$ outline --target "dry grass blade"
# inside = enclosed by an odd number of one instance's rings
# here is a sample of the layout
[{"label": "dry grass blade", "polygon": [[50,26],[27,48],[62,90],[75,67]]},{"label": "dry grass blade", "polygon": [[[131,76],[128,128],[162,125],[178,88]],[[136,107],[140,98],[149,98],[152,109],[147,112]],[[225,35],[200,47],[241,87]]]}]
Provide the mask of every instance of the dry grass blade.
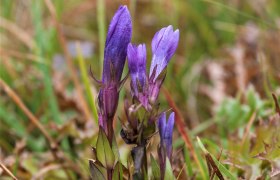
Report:
[{"label": "dry grass blade", "polygon": [[57,18],[56,12],[53,4],[50,0],[46,0],[44,1],[50,13],[55,24],[58,35],[59,41],[64,53],[67,64],[68,67],[71,72],[70,75],[72,80],[73,80],[76,91],[77,89],[78,98],[81,103],[83,112],[87,120],[92,119],[90,113],[89,108],[85,100],[85,98],[83,94],[82,88],[77,77],[77,73],[74,67],[72,59],[66,45],[66,41],[62,31],[61,26],[58,21]]},{"label": "dry grass blade", "polygon": [[44,177],[45,174],[53,170],[62,168],[61,165],[53,164],[55,165],[49,165],[44,167],[39,171],[37,172],[35,176],[32,177],[32,180],[40,179]]},{"label": "dry grass blade", "polygon": [[210,165],[211,167],[211,168],[209,167],[210,170],[212,167],[212,172],[210,176],[210,179],[213,179],[214,177],[214,175],[215,173],[220,180],[224,180],[224,178],[222,174],[219,169],[215,163],[213,159],[209,153],[208,153],[204,156],[206,157],[207,165]]},{"label": "dry grass blade", "polygon": [[[76,172],[82,172],[78,169],[80,168],[74,164],[71,160],[67,159],[65,155],[62,152],[63,151],[59,151],[59,148],[57,144],[54,140],[48,133],[41,123],[40,122],[25,105],[17,94],[1,79],[0,80],[0,86],[6,93],[17,105],[24,113],[35,126],[40,130],[47,140],[48,145],[55,160],[61,163],[65,161],[75,167]],[[71,179],[71,177],[68,172],[68,171],[64,169],[68,177],[68,179]],[[57,153],[61,152],[61,154],[61,155]]]},{"label": "dry grass blade", "polygon": [[280,107],[276,96],[273,92],[272,95],[275,103],[276,109],[276,111],[279,115],[280,117]]},{"label": "dry grass blade", "polygon": [[34,125],[40,130],[47,140],[51,148],[54,149],[56,145],[55,141],[54,141],[43,126],[39,121],[29,110],[25,105],[17,94],[1,79],[0,80],[0,85],[7,94],[19,107],[25,114]]},{"label": "dry grass blade", "polygon": [[14,174],[13,176],[13,174],[5,165],[0,162],[0,166],[9,176],[15,180],[17,180],[17,178],[16,178]]},{"label": "dry grass blade", "polygon": [[201,166],[198,158],[192,143],[190,138],[188,134],[185,130],[186,126],[183,119],[184,119],[183,116],[173,100],[172,99],[170,94],[167,90],[167,89],[163,87],[163,89],[162,87],[165,96],[169,104],[175,113],[175,119],[176,123],[175,123],[177,128],[179,132],[182,136],[183,139],[186,144],[186,145],[193,157],[198,166],[201,168],[200,166]]},{"label": "dry grass blade", "polygon": [[72,169],[75,170],[75,166],[74,168],[71,164],[52,164],[48,165],[44,167],[37,172],[36,173],[32,178],[31,180],[44,179],[44,176],[48,174],[51,171],[58,170],[62,168]]},{"label": "dry grass blade", "polygon": [[46,64],[46,62],[40,61],[37,59],[41,59],[35,55],[26,53],[23,53],[13,50],[0,48],[0,56],[14,57],[18,59],[22,59],[31,61],[33,62],[42,63]]},{"label": "dry grass blade", "polygon": [[177,176],[176,180],[179,180],[181,175],[184,170],[186,166],[186,164],[184,164],[180,170],[178,175]]},{"label": "dry grass blade", "polygon": [[74,7],[68,10],[62,14],[62,18],[63,22],[68,21],[74,20],[72,19],[78,14],[83,14],[87,12],[88,11],[94,11],[94,10],[96,7],[96,3],[93,3],[92,0],[85,0],[87,1],[82,1],[81,3]]},{"label": "dry grass blade", "polygon": [[20,40],[27,46],[31,49],[33,49],[35,48],[35,44],[31,37],[22,29],[21,29],[16,25],[8,20],[0,16],[0,27],[7,30],[14,35]]},{"label": "dry grass blade", "polygon": [[245,130],[245,131],[242,141],[242,147],[244,147],[244,144],[248,135],[250,131],[250,129],[256,117],[256,112],[254,112],[250,118]]},{"label": "dry grass blade", "polygon": [[162,88],[166,98],[170,106],[171,106],[175,113],[176,114],[175,119],[176,123],[175,123],[181,135],[182,135],[185,142],[190,151],[194,151],[192,150],[194,149],[192,144],[190,138],[185,130],[186,126],[183,120],[184,119],[178,108],[175,103],[172,99],[170,93],[166,90],[168,89]]}]

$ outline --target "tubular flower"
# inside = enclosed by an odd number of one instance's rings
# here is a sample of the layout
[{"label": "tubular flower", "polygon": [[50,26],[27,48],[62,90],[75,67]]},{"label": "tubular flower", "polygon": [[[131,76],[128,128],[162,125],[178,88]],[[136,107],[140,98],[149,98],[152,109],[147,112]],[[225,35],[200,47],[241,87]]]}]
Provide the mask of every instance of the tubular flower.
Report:
[{"label": "tubular flower", "polygon": [[130,41],[131,41],[132,31],[132,24],[130,14],[127,8],[127,6],[120,6],[111,21],[108,32],[105,45],[104,58],[103,74],[102,79],[103,83],[109,83],[112,81],[116,81],[116,82],[120,81],[122,74],[127,54],[127,47]]},{"label": "tubular flower", "polygon": [[165,70],[178,45],[179,37],[179,31],[178,29],[174,31],[173,32],[173,28],[170,24],[170,26],[163,28],[154,35],[152,42],[152,51],[153,55],[151,64],[150,68],[149,81],[149,97],[151,102],[154,103],[158,96],[161,85],[164,79],[166,74]]},{"label": "tubular flower", "polygon": [[173,28],[170,24],[170,26],[163,28],[155,34],[152,43],[152,51],[153,55],[151,64],[149,77],[147,79],[146,70],[146,48],[144,44],[141,44],[137,46],[130,44],[128,46],[127,52],[128,60],[128,64],[131,78],[132,96],[137,98],[142,104],[146,109],[151,108],[149,103],[154,104],[157,99],[160,89],[165,77],[166,73],[166,68],[178,45],[179,37],[179,29],[173,31]]},{"label": "tubular flower", "polygon": [[132,96],[138,98],[138,99],[143,105],[147,104],[147,102],[144,93],[146,92],[147,86],[146,64],[146,48],[145,44],[141,44],[137,46],[133,45],[130,43],[128,46],[127,52],[128,60],[128,65],[130,73],[131,81]]},{"label": "tubular flower", "polygon": [[98,99],[98,104],[100,109],[99,116],[99,123],[103,128],[108,135],[111,128],[113,118],[117,107],[119,96],[119,90],[121,82],[121,78],[124,66],[127,53],[127,46],[131,39],[132,31],[132,26],[130,14],[126,6],[120,6],[111,21],[108,32],[105,45],[104,58],[104,63],[102,77],[102,86],[99,92]]},{"label": "tubular flower", "polygon": [[163,113],[160,117],[158,123],[159,132],[160,136],[160,148],[162,148],[165,150],[166,154],[166,156],[170,159],[171,159],[172,149],[172,136],[175,119],[173,118],[175,117],[174,112],[172,112],[169,117],[168,120],[168,122],[166,122],[166,113]]},{"label": "tubular flower", "polygon": [[160,137],[160,145],[158,149],[158,153],[160,166],[161,171],[164,175],[166,164],[166,156],[171,162],[172,148],[172,136],[174,124],[174,112],[172,112],[169,117],[168,122],[166,122],[166,114],[164,113],[159,117],[158,124],[159,131]]}]

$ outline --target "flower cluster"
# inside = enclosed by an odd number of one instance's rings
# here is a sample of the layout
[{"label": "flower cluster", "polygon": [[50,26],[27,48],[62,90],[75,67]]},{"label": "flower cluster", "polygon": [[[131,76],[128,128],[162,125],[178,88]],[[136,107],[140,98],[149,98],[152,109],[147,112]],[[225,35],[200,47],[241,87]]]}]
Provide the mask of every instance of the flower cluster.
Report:
[{"label": "flower cluster", "polygon": [[[126,103],[125,109],[127,112],[128,125],[123,125],[123,127],[121,135],[126,142],[132,143],[137,145],[133,150],[133,157],[135,165],[145,162],[141,152],[145,149],[147,142],[153,135],[156,131],[156,122],[158,119],[158,130],[159,128],[161,142],[159,148],[159,157],[161,169],[164,171],[167,157],[171,160],[172,140],[172,134],[174,123],[174,113],[171,113],[167,125],[166,122],[166,116],[165,112],[160,115],[158,112],[158,107],[157,100],[161,86],[165,78],[167,66],[177,47],[179,39],[179,30],[174,31],[172,26],[164,27],[154,35],[151,45],[153,54],[149,74],[147,76],[146,67],[146,44],[134,45],[130,43],[127,50],[128,64],[131,80],[131,92],[133,99],[133,103],[129,107]],[[140,154],[136,152],[140,150]]]},{"label": "flower cluster", "polygon": [[100,129],[95,152],[96,157],[95,162],[90,161],[91,173],[93,177],[98,178],[103,177],[102,168],[107,169],[107,179],[111,180],[114,175],[119,176],[121,171],[119,168],[124,168],[119,161],[113,127],[113,120],[118,105],[119,95],[119,91],[125,80],[121,80],[126,57],[128,61],[129,74],[131,79],[131,89],[132,101],[125,99],[124,107],[126,114],[126,120],[122,120],[122,125],[121,136],[126,143],[135,145],[131,151],[134,167],[133,172],[129,173],[131,178],[144,179],[147,174],[148,169],[147,164],[147,154],[146,147],[149,140],[159,129],[160,143],[158,150],[159,161],[162,173],[160,179],[164,179],[166,162],[171,160],[172,148],[172,135],[174,123],[174,114],[172,111],[166,123],[166,112],[159,113],[159,105],[157,101],[161,86],[165,78],[167,71],[167,66],[178,45],[179,37],[179,30],[175,30],[170,26],[163,28],[154,35],[151,45],[152,49],[152,59],[149,74],[146,70],[147,53],[145,44],[136,45],[130,44],[132,33],[132,26],[130,14],[126,6],[121,6],[114,16],[110,24],[105,45],[103,70],[101,86],[98,96],[99,118],[99,123]]},{"label": "flower cluster", "polygon": [[166,75],[166,68],[177,47],[179,39],[179,30],[173,31],[172,25],[167,27],[163,28],[155,34],[151,44],[153,56],[150,68],[149,76],[147,76],[146,71],[146,46],[143,44],[138,45],[138,46],[130,44],[129,43],[127,53],[128,57],[128,66],[130,71],[132,92],[133,96],[139,100],[146,109],[150,108],[156,101],[158,96],[161,85]]}]

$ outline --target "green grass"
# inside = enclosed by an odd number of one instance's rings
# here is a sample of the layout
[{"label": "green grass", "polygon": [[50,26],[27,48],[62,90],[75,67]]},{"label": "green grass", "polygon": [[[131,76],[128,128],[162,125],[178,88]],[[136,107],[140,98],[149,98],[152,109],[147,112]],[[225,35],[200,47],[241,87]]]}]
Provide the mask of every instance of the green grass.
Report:
[{"label": "green grass", "polygon": [[[133,22],[132,44],[145,43],[147,46],[147,60],[149,65],[151,58],[151,41],[155,32],[161,28],[170,24],[180,30],[180,40],[178,49],[170,64],[164,84],[169,91],[183,115],[195,145],[195,151],[199,161],[198,165],[187,150],[179,133],[175,130],[174,137],[173,152],[178,152],[181,161],[173,164],[185,164],[185,168],[182,174],[199,179],[209,179],[204,153],[209,153],[224,176],[234,180],[239,176],[249,176],[247,172],[251,171],[268,180],[272,167],[279,162],[280,153],[278,149],[280,136],[276,133],[279,129],[279,122],[273,120],[275,114],[275,106],[271,95],[273,91],[279,97],[279,60],[280,52],[277,48],[279,44],[279,29],[280,1],[273,0],[263,4],[259,2],[241,1],[237,4],[233,1],[211,0],[139,1],[133,0],[128,3]],[[35,44],[35,49],[29,49],[4,23],[0,28],[1,43],[0,66],[1,79],[11,87],[57,142],[68,158],[74,160],[84,173],[88,171],[86,161],[92,157],[90,149],[97,137],[96,122],[89,122],[84,119],[79,100],[75,99],[75,88],[69,74],[65,60],[61,62],[60,69],[53,68],[55,55],[63,55],[51,17],[44,1],[18,1],[2,0],[0,10],[1,16],[18,27],[30,37]],[[95,46],[90,58],[84,58],[83,50],[78,47],[74,50],[78,52],[73,63],[75,68],[93,118],[98,119],[96,94],[92,93],[92,89],[98,88],[90,79],[88,71],[91,64],[96,77],[100,77],[102,72],[105,41],[108,28],[109,21],[121,2],[107,2],[100,0],[93,2],[68,0],[70,1],[53,1],[58,18],[67,41],[89,41]],[[27,179],[36,174],[44,165],[55,163],[49,156],[50,152],[43,135],[35,127],[15,103],[0,88],[0,158],[12,157],[16,160],[9,168],[18,176]],[[225,87],[225,95],[218,106],[211,99],[211,95],[203,93],[205,87],[216,87],[217,79],[213,81],[207,69],[210,63],[216,63],[223,69],[227,79],[222,82]],[[245,93],[240,92],[236,84],[238,75],[235,74],[235,61],[228,53],[237,47],[242,47],[246,53],[245,70],[247,74]],[[123,99],[129,96],[129,79],[120,92],[120,100],[116,120],[117,127],[116,136],[119,147],[126,148],[119,135],[120,125],[118,118],[125,118],[123,107]],[[245,41],[251,33],[251,29],[247,35],[248,24],[253,24],[253,28],[261,34],[251,42]],[[64,175],[63,168],[58,168],[44,177],[57,178]],[[256,117],[249,129],[248,137],[243,140],[252,113],[256,113]],[[164,96],[160,95],[161,111],[169,108]],[[4,51],[9,49],[25,55],[12,55]],[[26,54],[33,54],[37,59],[29,62]],[[55,75],[60,75],[62,80],[54,84]],[[63,88],[62,96],[56,89],[60,84]],[[247,168],[242,170],[225,161]],[[156,145],[151,145],[151,149],[156,154]],[[223,148],[220,161],[216,159]],[[195,136],[199,136],[201,140],[196,143]],[[26,172],[22,171],[22,167],[27,167]],[[271,155],[264,153],[265,148]],[[27,159],[34,156],[34,161]],[[258,154],[265,156],[259,158]],[[78,174],[73,173],[78,179]],[[264,143],[269,144],[267,148]]]}]

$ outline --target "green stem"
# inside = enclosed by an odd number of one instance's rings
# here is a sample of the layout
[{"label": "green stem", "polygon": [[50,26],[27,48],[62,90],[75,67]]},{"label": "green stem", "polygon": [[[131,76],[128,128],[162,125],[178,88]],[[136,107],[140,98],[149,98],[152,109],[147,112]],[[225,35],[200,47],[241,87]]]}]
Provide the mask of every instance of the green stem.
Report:
[{"label": "green stem", "polygon": [[[103,57],[105,42],[105,36],[106,32],[105,27],[105,14],[104,1],[102,0],[97,0],[97,17],[98,25],[99,49],[99,55],[100,69],[102,70],[103,68]],[[102,71],[101,72],[102,75]]]},{"label": "green stem", "polygon": [[81,50],[80,45],[79,43],[76,43],[76,47],[78,54],[78,61],[80,70],[82,75],[82,79],[85,86],[86,94],[87,92],[88,101],[92,111],[94,120],[95,120],[96,124],[98,124],[98,116],[97,109],[94,102],[94,97],[93,97],[90,85],[90,80],[89,82],[88,74],[86,68],[85,61],[82,54]]}]

